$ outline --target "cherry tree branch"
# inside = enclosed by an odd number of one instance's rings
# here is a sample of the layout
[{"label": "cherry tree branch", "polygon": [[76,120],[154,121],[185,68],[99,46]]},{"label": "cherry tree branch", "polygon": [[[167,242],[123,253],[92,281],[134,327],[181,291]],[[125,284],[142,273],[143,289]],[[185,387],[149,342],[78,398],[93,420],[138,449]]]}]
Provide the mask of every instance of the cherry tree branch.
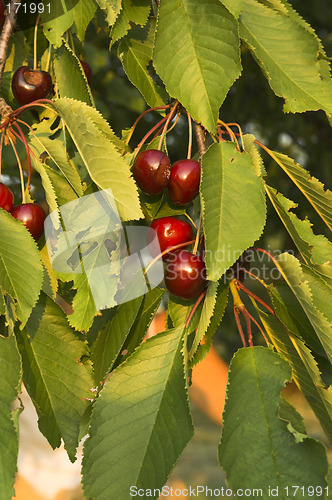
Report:
[{"label": "cherry tree branch", "polygon": [[21,4],[21,0],[11,0],[9,6],[9,14],[7,10],[6,18],[4,24],[1,35],[0,42],[0,91],[1,89],[2,79],[6,61],[7,53],[10,37],[12,33],[15,26],[17,6],[17,4]]},{"label": "cherry tree branch", "polygon": [[199,124],[195,122],[194,124],[194,128],[197,142],[199,154],[199,159],[201,159],[201,158],[206,151],[205,140],[205,138],[204,133],[202,128]]}]

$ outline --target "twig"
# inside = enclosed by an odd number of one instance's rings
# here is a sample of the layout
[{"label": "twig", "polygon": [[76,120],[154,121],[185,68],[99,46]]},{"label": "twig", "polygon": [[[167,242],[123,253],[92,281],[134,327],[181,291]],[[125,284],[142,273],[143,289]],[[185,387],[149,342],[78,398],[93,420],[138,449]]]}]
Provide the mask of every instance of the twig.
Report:
[{"label": "twig", "polygon": [[194,126],[197,143],[198,147],[199,155],[199,160],[203,156],[206,151],[205,140],[204,133],[202,128],[199,124],[195,122]]},{"label": "twig", "polygon": [[0,41],[0,89],[1,91],[2,79],[6,61],[7,53],[10,37],[14,28],[15,24],[17,5],[21,3],[21,0],[10,0],[9,9],[9,13],[6,17],[2,31]]}]

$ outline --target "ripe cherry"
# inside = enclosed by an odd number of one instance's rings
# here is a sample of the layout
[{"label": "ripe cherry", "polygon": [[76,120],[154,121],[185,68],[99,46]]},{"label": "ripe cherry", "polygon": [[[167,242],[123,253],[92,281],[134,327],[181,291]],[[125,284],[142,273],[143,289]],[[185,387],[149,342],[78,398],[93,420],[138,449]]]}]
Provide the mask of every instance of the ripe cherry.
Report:
[{"label": "ripe cherry", "polygon": [[37,242],[42,235],[44,231],[44,226],[45,214],[42,208],[36,204],[30,203],[28,204],[22,204],[15,207],[11,212],[13,217],[22,222],[29,231]]},{"label": "ripe cherry", "polygon": [[182,298],[189,299],[197,296],[205,290],[207,284],[205,264],[200,257],[184,250],[172,254],[171,258],[166,262],[165,277],[166,286],[170,293]]},{"label": "ripe cherry", "polygon": [[199,162],[189,159],[181,160],[173,164],[171,171],[168,187],[168,193],[172,202],[177,205],[185,205],[192,201],[199,193],[200,175],[201,167]]},{"label": "ripe cherry", "polygon": [[11,190],[5,184],[1,183],[0,184],[0,207],[8,212],[12,210],[14,200],[14,196]]},{"label": "ripe cherry", "polygon": [[48,72],[40,70],[33,70],[26,66],[21,66],[14,74],[12,80],[12,87],[13,93],[17,101],[22,105],[27,104],[38,99],[42,99],[48,97],[53,88],[51,76]]},{"label": "ripe cherry", "polygon": [[146,193],[150,195],[160,194],[164,190],[168,183],[170,175],[170,161],[167,155],[161,151],[153,149],[140,152],[137,157],[134,164],[133,173],[138,186]]},{"label": "ripe cherry", "polygon": [[92,70],[89,64],[82,60],[80,60],[80,62],[81,64],[86,77],[89,85],[90,85],[92,77]]},{"label": "ripe cherry", "polygon": [[[156,231],[158,239],[161,253],[163,252],[168,248],[190,241],[193,237],[193,233],[191,225],[187,222],[181,220],[174,217],[162,217],[164,218],[157,219],[153,221],[150,227]],[[170,252],[161,257],[165,260],[170,256]]]}]

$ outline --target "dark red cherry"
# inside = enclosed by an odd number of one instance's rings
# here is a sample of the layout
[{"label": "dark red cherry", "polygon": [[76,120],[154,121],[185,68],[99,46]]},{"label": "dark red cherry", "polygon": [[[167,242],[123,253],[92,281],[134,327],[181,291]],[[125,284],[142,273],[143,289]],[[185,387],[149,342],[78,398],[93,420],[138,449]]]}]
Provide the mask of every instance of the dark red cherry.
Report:
[{"label": "dark red cherry", "polygon": [[139,187],[146,193],[150,195],[160,194],[164,190],[168,183],[170,175],[170,161],[167,155],[161,151],[153,149],[146,150],[139,153],[135,161],[133,171],[134,177]]},{"label": "dark red cherry", "polygon": [[80,60],[80,62],[81,64],[86,77],[89,85],[90,85],[92,77],[92,70],[89,64],[82,60]]},{"label": "dark red cherry", "polygon": [[22,105],[27,104],[38,99],[42,99],[48,97],[52,90],[52,80],[50,75],[48,72],[40,70],[33,70],[26,66],[21,66],[14,74],[12,80],[12,87],[13,93],[17,101]]},{"label": "dark red cherry", "polygon": [[22,204],[15,207],[11,212],[13,217],[22,222],[37,242],[44,232],[44,228],[45,214],[42,208],[36,204],[30,203],[28,204]]},{"label": "dark red cherry", "polygon": [[185,205],[192,201],[199,193],[200,177],[201,166],[199,162],[189,159],[181,160],[174,163],[171,169],[170,179],[168,185],[168,193],[172,202],[177,205]]},{"label": "dark red cherry", "polygon": [[205,264],[200,257],[185,250],[180,251],[172,254],[170,259],[167,261],[165,271],[165,280],[166,286],[170,293],[182,298],[189,299],[197,296],[205,290],[207,284]]},{"label": "dark red cherry", "polygon": [[[156,231],[160,247],[160,251],[163,252],[169,248],[178,245],[182,243],[188,242],[193,239],[193,233],[191,225],[187,222],[181,220],[174,217],[162,217],[164,218],[157,219],[153,221],[150,227]],[[162,257],[165,261],[170,255],[169,252]]]},{"label": "dark red cherry", "polygon": [[8,212],[10,212],[12,209],[14,201],[14,196],[12,192],[9,187],[2,183],[0,183],[0,207]]}]

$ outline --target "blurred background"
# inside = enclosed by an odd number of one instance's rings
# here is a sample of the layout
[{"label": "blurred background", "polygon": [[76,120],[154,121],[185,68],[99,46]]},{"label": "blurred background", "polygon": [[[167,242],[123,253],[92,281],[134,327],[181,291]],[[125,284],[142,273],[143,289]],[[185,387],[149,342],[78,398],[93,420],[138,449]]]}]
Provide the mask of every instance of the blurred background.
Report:
[{"label": "blurred background", "polygon": [[[295,115],[282,113],[283,100],[274,95],[260,69],[245,46],[241,46],[243,74],[230,90],[221,110],[221,117],[224,122],[238,122],[245,133],[253,133],[257,139],[269,147],[292,157],[331,189],[332,185],[332,139],[331,128],[323,112],[309,112]],[[241,346],[231,309],[228,309],[214,340],[214,349],[206,360],[194,370],[191,394],[193,415],[196,432],[174,470],[169,482],[176,487],[206,485],[212,488],[220,488],[224,483],[224,475],[217,462],[217,447],[220,437],[220,427],[227,375],[227,365],[235,351]],[[35,412],[27,396],[23,394],[24,411],[20,416],[21,438],[18,479],[16,486],[16,499],[21,500],[78,500],[83,498],[79,484],[80,464],[71,465],[63,450],[53,451],[37,429]],[[91,67],[93,73],[91,86],[96,106],[120,137],[122,130],[130,127],[145,108],[145,101],[128,80],[118,60],[116,43],[109,52],[109,40],[103,16],[98,14],[96,23],[89,26],[84,46],[77,46],[81,56]],[[328,56],[332,58],[332,2],[328,0],[291,0],[292,5],[312,26],[321,38]],[[307,201],[276,164],[263,154],[270,184],[287,197],[301,204],[296,214],[303,220],[306,216],[314,225],[314,232],[324,234],[326,229]],[[268,205],[268,223],[258,246],[275,250],[296,250],[270,205]],[[292,384],[285,391],[285,395],[304,417],[308,434],[327,443],[319,425],[308,405]],[[172,162],[186,157],[188,140],[187,121],[183,117],[168,136],[168,150]],[[4,167],[2,181],[10,185],[16,199],[20,199],[20,185],[17,167],[13,156],[4,149]],[[140,121],[131,142],[133,148],[145,134],[159,119],[157,113],[150,113]],[[43,192],[38,174],[34,174],[32,180],[32,193],[39,203],[43,201]],[[165,314],[161,311],[159,317],[152,327],[151,334],[164,329]],[[4,92],[12,105],[16,107],[8,85]],[[255,345],[262,343],[259,332],[254,330]],[[324,381],[328,384],[332,381],[331,366]],[[250,289],[256,292],[256,283],[248,280]],[[328,450],[331,464],[332,451],[330,446]],[[24,152],[21,148],[20,155],[24,158]]]}]

